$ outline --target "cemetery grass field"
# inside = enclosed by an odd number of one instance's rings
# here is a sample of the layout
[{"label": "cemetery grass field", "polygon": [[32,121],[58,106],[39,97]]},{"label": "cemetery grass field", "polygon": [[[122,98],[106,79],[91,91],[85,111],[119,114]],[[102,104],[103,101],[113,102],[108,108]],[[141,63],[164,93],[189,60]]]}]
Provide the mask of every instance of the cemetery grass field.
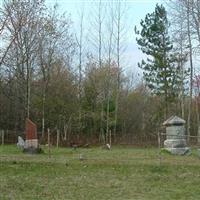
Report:
[{"label": "cemetery grass field", "polygon": [[[198,200],[200,197],[200,160],[195,152],[189,156],[173,156],[162,152],[162,158],[161,165],[159,165],[158,153],[158,149],[154,148],[148,148],[142,149],[130,147],[113,147],[110,151],[99,147],[85,149],[55,148],[51,148],[51,158],[48,158],[48,154],[47,147],[43,147],[45,154],[35,155],[28,155],[23,153],[13,145],[0,146],[0,200],[12,199],[17,200],[29,199],[38,200],[48,199],[69,200],[91,200],[95,199],[108,200],[170,200],[178,199],[185,200]],[[80,154],[83,159],[80,160]]]}]

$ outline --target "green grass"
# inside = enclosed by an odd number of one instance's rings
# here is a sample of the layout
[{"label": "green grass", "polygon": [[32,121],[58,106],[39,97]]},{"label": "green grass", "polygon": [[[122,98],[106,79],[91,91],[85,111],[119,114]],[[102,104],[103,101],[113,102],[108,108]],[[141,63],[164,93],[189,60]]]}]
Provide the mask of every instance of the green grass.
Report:
[{"label": "green grass", "polygon": [[[198,200],[200,197],[200,161],[195,152],[190,156],[174,156],[162,153],[161,166],[159,164],[158,153],[157,149],[149,148],[143,149],[115,147],[110,151],[100,148],[101,147],[74,150],[69,148],[52,148],[51,153],[51,158],[48,158],[47,149],[43,147],[45,153],[38,155],[30,155],[22,153],[17,147],[6,145],[0,148],[0,199],[4,200],[9,199],[21,200],[26,199],[40,200],[44,199],[73,200],[91,200],[95,199],[108,200],[170,200],[178,199],[185,200]],[[81,153],[84,158],[83,162],[78,159]]]}]

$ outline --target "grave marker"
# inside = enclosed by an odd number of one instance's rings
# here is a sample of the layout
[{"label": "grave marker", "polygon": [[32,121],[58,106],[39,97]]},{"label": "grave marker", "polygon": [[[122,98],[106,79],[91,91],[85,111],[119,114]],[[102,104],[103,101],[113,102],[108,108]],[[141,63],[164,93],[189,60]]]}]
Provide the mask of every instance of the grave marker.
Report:
[{"label": "grave marker", "polygon": [[185,120],[182,119],[176,116],[173,116],[171,117],[162,124],[165,126],[166,126],[166,140],[164,141],[164,145],[165,149],[173,154],[178,155],[182,155],[187,154],[191,152],[189,147],[187,147],[186,137],[185,132]]},{"label": "grave marker", "polygon": [[26,126],[25,133],[26,137],[25,146],[26,149],[30,148],[34,148],[37,149],[38,147],[38,141],[37,132],[37,128],[36,124],[31,121],[30,119],[26,119]]}]

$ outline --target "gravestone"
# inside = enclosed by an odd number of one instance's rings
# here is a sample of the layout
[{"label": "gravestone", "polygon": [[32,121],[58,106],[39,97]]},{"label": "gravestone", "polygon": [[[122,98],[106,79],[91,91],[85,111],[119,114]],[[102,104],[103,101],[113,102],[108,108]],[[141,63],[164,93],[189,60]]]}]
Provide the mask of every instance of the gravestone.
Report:
[{"label": "gravestone", "polygon": [[26,123],[25,134],[26,137],[24,150],[25,152],[36,153],[39,149],[38,139],[37,134],[37,128],[36,124],[31,121],[30,119],[26,119]]},{"label": "gravestone", "polygon": [[18,147],[24,149],[25,145],[25,143],[22,137],[20,136],[18,136],[18,140],[17,145]]},{"label": "gravestone", "polygon": [[166,139],[164,142],[164,148],[169,152],[175,155],[183,155],[191,153],[190,149],[187,145],[185,131],[185,120],[182,119],[176,116],[173,116],[171,117],[162,124],[166,127]]}]

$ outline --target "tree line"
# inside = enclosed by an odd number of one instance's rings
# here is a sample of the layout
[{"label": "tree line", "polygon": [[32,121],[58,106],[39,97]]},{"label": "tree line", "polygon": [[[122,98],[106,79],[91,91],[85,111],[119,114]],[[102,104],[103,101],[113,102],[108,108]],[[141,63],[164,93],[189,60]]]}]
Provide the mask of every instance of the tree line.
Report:
[{"label": "tree line", "polygon": [[[24,131],[25,118],[29,118],[36,123],[38,128],[44,137],[48,127],[52,129],[59,129],[65,140],[70,140],[68,135],[73,135],[79,140],[80,135],[86,138],[93,137],[102,142],[109,142],[109,134],[112,133],[113,140],[119,136],[143,136],[154,135],[164,120],[172,114],[181,116],[188,121],[187,128],[188,134],[196,134],[199,126],[199,81],[198,70],[195,66],[198,61],[194,55],[198,55],[199,41],[199,21],[200,5],[199,1],[177,0],[167,2],[166,8],[162,5],[156,5],[155,11],[146,15],[145,19],[141,20],[141,24],[135,28],[136,40],[141,51],[148,56],[138,65],[143,71],[143,76],[138,82],[135,76],[125,73],[126,63],[124,58],[126,51],[126,22],[127,8],[121,1],[97,2],[93,8],[92,19],[87,19],[83,9],[79,14],[79,25],[73,31],[73,22],[70,15],[60,13],[57,3],[50,9],[44,0],[4,0],[0,12],[0,35],[1,39],[0,62],[0,129]],[[86,24],[89,20],[91,25],[89,33],[86,29]]]}]

